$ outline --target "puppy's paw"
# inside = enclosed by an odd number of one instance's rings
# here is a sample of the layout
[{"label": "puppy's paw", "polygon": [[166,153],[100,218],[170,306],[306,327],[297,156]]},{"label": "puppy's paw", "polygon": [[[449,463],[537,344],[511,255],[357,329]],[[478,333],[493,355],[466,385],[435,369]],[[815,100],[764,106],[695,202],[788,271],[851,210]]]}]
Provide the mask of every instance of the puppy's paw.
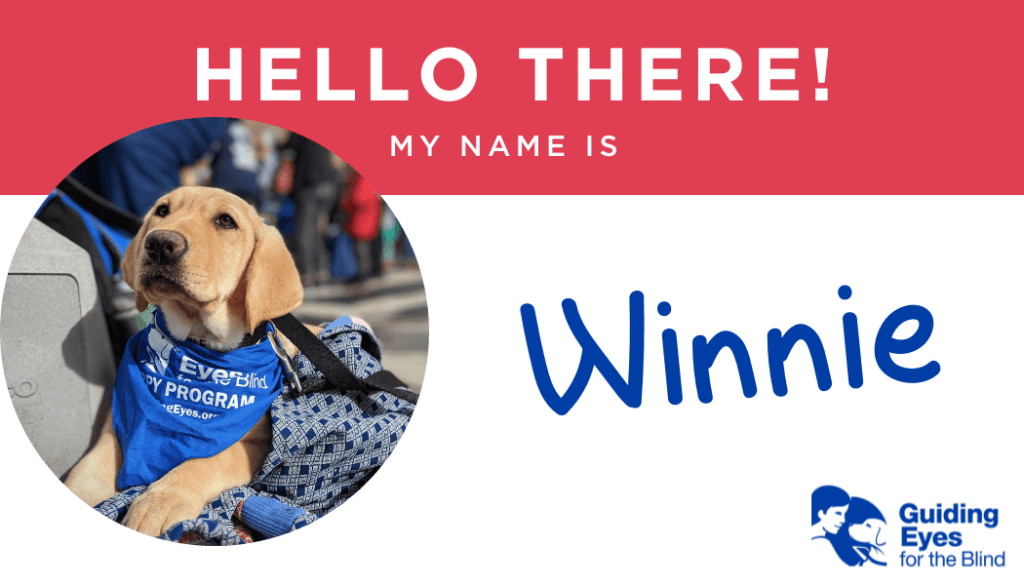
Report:
[{"label": "puppy's paw", "polygon": [[162,489],[158,481],[132,503],[122,523],[129,528],[154,537],[162,534],[179,522],[196,518],[202,510],[203,504],[200,499],[181,491]]},{"label": "puppy's paw", "polygon": [[91,507],[95,506],[112,497],[117,493],[115,484],[102,476],[102,474],[96,473],[84,466],[76,466],[68,476],[64,483],[71,491]]}]

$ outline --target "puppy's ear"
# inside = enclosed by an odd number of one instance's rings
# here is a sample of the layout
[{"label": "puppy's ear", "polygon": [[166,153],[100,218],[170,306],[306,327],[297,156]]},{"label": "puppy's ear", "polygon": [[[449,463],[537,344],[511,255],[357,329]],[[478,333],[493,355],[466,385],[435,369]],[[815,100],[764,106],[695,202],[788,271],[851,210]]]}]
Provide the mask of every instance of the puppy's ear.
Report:
[{"label": "puppy's ear", "polygon": [[140,252],[144,247],[143,241],[148,233],[151,215],[151,212],[145,219],[142,226],[130,242],[123,257],[121,265],[122,274],[125,282],[131,289],[135,291],[135,302],[137,310],[141,312],[147,308],[149,303],[143,296],[135,281],[137,274],[137,270]]},{"label": "puppy's ear", "polygon": [[298,307],[302,303],[303,290],[299,274],[292,257],[279,233],[274,227],[261,225],[257,232],[255,247],[247,269],[245,290],[246,328],[252,334],[259,323],[284,315]]}]

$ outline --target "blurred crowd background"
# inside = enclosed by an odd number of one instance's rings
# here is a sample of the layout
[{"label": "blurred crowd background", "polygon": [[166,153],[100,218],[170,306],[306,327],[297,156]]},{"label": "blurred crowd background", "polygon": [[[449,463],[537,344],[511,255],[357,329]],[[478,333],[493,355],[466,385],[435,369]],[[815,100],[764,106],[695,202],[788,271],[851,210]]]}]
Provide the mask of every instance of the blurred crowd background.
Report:
[{"label": "blurred crowd background", "polygon": [[223,188],[253,204],[267,223],[276,226],[285,238],[307,287],[334,281],[359,282],[398,265],[414,266],[414,253],[397,220],[369,182],[339,156],[306,137],[264,123],[226,118],[195,118],[160,124],[124,137],[96,153],[71,173],[73,178],[122,209],[142,217],[160,196],[183,184]]},{"label": "blurred crowd background", "polygon": [[[305,301],[295,316],[309,323],[329,322],[342,315],[358,316],[370,323],[381,342],[386,366],[418,392],[425,366],[427,334],[426,300],[413,249],[396,217],[369,182],[339,156],[306,137],[263,123],[231,118],[198,118],[170,122],[139,131],[106,146],[75,169],[68,177],[122,211],[142,218],[160,196],[184,184],[223,188],[254,205],[266,223],[276,226],[284,237],[299,270],[305,291]],[[108,230],[115,248],[127,245],[116,228]],[[108,269],[116,279],[119,262],[110,261]]]}]

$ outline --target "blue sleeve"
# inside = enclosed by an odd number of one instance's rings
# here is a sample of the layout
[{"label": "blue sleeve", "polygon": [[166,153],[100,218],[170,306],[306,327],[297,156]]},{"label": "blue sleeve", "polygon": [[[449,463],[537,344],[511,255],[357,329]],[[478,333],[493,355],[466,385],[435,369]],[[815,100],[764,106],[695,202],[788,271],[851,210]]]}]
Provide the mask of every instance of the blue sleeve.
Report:
[{"label": "blue sleeve", "polygon": [[289,506],[275,499],[259,496],[250,496],[243,501],[241,512],[242,521],[265,537],[275,537],[289,532],[296,521],[308,513],[301,508]]}]

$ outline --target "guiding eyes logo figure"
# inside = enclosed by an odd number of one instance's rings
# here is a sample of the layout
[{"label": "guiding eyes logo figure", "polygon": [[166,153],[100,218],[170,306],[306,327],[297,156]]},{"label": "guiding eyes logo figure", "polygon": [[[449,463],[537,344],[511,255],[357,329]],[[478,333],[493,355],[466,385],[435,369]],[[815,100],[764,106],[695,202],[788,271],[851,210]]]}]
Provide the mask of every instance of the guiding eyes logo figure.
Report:
[{"label": "guiding eyes logo figure", "polygon": [[831,545],[832,550],[846,565],[853,566],[887,565],[885,554],[882,547],[886,544],[885,532],[886,524],[884,516],[876,506],[866,499],[849,496],[845,490],[835,486],[822,486],[812,492],[812,541]]},{"label": "guiding eyes logo figure", "polygon": [[148,345],[146,349],[151,362],[143,364],[152,371],[164,376],[169,362],[170,354],[174,346],[174,344],[154,327],[150,331],[148,337]]}]

